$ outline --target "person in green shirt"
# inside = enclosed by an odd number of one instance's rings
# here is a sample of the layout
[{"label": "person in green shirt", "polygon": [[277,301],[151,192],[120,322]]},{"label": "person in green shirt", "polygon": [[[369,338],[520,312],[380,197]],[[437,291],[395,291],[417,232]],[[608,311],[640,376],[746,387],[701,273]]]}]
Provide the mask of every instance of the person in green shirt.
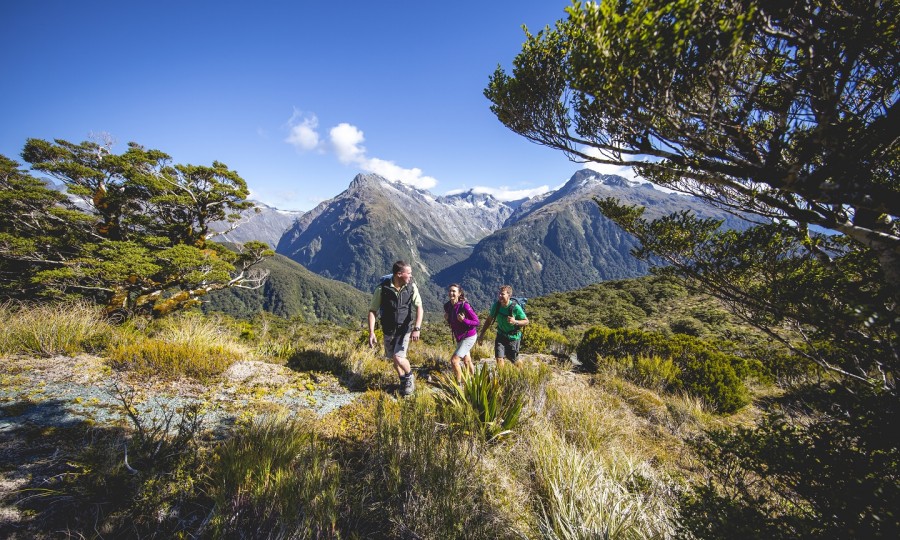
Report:
[{"label": "person in green shirt", "polygon": [[414,392],[414,377],[407,356],[410,340],[418,341],[420,334],[424,311],[417,286],[412,281],[412,267],[404,261],[399,260],[392,266],[392,274],[381,282],[375,289],[368,314],[369,342],[370,347],[374,348],[377,340],[375,332],[376,317],[380,316],[381,327],[384,335],[384,353],[386,358],[391,359],[400,379],[400,394],[406,396]]},{"label": "person in green shirt", "polygon": [[523,309],[518,303],[510,303],[513,292],[511,285],[502,285],[498,291],[498,299],[491,306],[488,319],[481,331],[478,338],[478,345],[482,341],[484,333],[496,319],[497,325],[497,331],[494,345],[496,362],[498,367],[503,367],[506,359],[516,365],[522,337],[521,327],[526,326],[529,322]]}]

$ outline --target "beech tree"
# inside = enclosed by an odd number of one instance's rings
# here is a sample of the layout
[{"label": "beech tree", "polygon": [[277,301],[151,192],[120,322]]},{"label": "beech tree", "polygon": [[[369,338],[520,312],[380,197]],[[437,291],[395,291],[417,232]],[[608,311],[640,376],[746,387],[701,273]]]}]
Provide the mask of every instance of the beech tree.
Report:
[{"label": "beech tree", "polygon": [[574,3],[565,19],[535,35],[529,33],[510,74],[498,67],[485,91],[499,120],[513,131],[543,145],[560,149],[576,160],[632,166],[647,180],[702,198],[720,207],[837,230],[872,250],[894,290],[900,285],[900,196],[898,182],[900,119],[897,102],[900,78],[900,3],[896,0],[797,1],[763,0],[606,0],[596,3]]},{"label": "beech tree", "polygon": [[170,156],[158,150],[148,150],[132,142],[123,154],[114,154],[107,143],[27,140],[22,155],[34,171],[42,172],[62,182],[71,198],[45,187],[44,183],[4,156],[0,162],[4,176],[0,205],[0,272],[13,277],[20,287],[5,287],[4,296],[18,297],[79,295],[93,297],[105,303],[109,312],[128,315],[145,311],[157,316],[191,305],[208,292],[227,287],[260,287],[267,275],[253,267],[274,252],[261,242],[247,242],[236,252],[209,240],[218,233],[210,230],[210,222],[237,223],[240,211],[252,207],[244,179],[217,161],[212,166],[172,165]]},{"label": "beech tree", "polygon": [[[900,185],[898,181],[900,122],[897,99],[900,88],[900,4],[897,0],[830,2],[816,0],[781,2],[762,0],[606,0],[569,7],[569,18],[528,37],[510,75],[498,67],[485,91],[500,122],[533,141],[565,151],[572,159],[633,166],[642,177],[758,221],[763,228],[729,236],[717,233],[718,224],[682,215],[649,222],[638,211],[609,200],[600,202],[602,211],[641,241],[640,257],[660,256],[675,272],[730,303],[733,309],[799,354],[843,376],[892,387],[899,364],[896,340],[900,278]],[[812,224],[845,234],[846,241],[809,232]]]},{"label": "beech tree", "polygon": [[682,213],[648,221],[642,210],[611,199],[597,200],[602,212],[641,242],[636,256],[668,262],[656,271],[672,274],[726,302],[734,312],[790,349],[793,361],[809,360],[827,370],[827,376],[791,390],[770,406],[758,427],[714,433],[699,441],[710,478],[681,497],[679,534],[699,538],[748,537],[772,538],[895,537],[900,526],[895,507],[900,471],[897,446],[889,436],[897,427],[898,328],[900,321],[900,245],[898,179],[900,123],[897,100],[900,89],[900,0],[603,0],[597,3],[573,3],[566,20],[527,38],[510,74],[498,67],[485,91],[499,120],[519,135],[565,152],[571,159],[634,167],[647,180],[705,200],[758,222],[746,231],[722,231],[720,222]]}]

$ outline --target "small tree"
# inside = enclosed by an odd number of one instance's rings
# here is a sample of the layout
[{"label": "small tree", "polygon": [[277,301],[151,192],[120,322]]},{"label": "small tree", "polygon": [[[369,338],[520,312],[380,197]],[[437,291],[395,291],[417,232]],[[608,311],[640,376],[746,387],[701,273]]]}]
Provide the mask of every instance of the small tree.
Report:
[{"label": "small tree", "polygon": [[[169,155],[131,143],[125,153],[116,156],[108,146],[86,141],[78,145],[60,140],[53,142],[30,138],[22,154],[34,170],[43,172],[63,182],[68,193],[81,203],[75,205],[65,195],[48,189],[6,157],[2,163],[5,175],[0,239],[5,239],[7,248],[1,250],[3,272],[20,274],[19,282],[29,283],[27,298],[35,293],[53,296],[73,294],[93,297],[105,303],[109,312],[149,312],[158,316],[193,304],[210,291],[228,287],[257,288],[267,276],[252,267],[273,253],[263,242],[247,242],[236,253],[211,241],[210,221],[237,222],[239,211],[252,207],[244,179],[217,161],[210,167],[169,164]],[[16,296],[14,288],[3,291],[6,296]],[[21,207],[30,209],[27,221],[24,217]]]}]

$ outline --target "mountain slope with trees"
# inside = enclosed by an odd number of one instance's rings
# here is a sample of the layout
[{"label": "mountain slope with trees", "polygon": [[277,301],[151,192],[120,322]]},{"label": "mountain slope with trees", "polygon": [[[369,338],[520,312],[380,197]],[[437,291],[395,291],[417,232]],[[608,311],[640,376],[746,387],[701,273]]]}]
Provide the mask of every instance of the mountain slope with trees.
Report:
[{"label": "mountain slope with trees", "polygon": [[535,296],[580,288],[600,281],[640,276],[648,273],[650,265],[632,256],[631,252],[638,245],[635,239],[602,214],[592,199],[598,196],[614,196],[648,206],[656,216],[672,212],[690,211],[706,217],[722,219],[726,227],[745,228],[748,224],[732,215],[712,208],[687,197],[666,193],[646,184],[639,184],[618,176],[604,175],[585,169],[576,173],[562,188],[535,201],[524,204],[510,219],[510,223],[477,244],[471,256],[437,274],[433,279],[439,284],[460,283],[479,304],[491,301],[499,285],[509,283],[522,295]]},{"label": "mountain slope with trees", "polygon": [[370,296],[345,283],[328,279],[311,272],[299,264],[281,255],[275,255],[259,264],[262,269],[268,271],[268,276],[263,286],[256,289],[232,289],[214,292],[206,296],[202,305],[204,312],[222,312],[237,318],[248,319],[263,311],[288,319],[299,318],[305,322],[329,321],[341,324],[358,324],[363,321],[369,305]]}]

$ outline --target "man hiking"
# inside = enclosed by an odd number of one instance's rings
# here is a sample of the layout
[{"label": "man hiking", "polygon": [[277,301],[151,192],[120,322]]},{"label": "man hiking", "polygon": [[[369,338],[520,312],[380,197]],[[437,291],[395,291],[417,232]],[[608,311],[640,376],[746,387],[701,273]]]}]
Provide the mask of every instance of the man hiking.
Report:
[{"label": "man hiking", "polygon": [[503,367],[506,358],[516,366],[522,338],[521,327],[526,326],[529,322],[521,305],[510,301],[513,291],[511,285],[502,285],[498,291],[498,298],[491,306],[488,319],[478,336],[477,344],[480,344],[486,331],[496,319],[497,325],[497,331],[494,345],[496,362],[498,367]]},{"label": "man hiking", "polygon": [[[420,295],[416,284],[412,282],[412,267],[402,259],[393,264],[391,276],[384,279],[375,289],[368,314],[369,342],[370,347],[374,348],[376,344],[375,325],[376,315],[380,313],[381,326],[384,337],[384,353],[386,358],[392,359],[400,380],[400,394],[404,396],[412,395],[415,386],[414,377],[407,356],[410,340],[415,341],[419,339],[424,312]],[[415,322],[413,325],[413,307],[415,311]]]}]

